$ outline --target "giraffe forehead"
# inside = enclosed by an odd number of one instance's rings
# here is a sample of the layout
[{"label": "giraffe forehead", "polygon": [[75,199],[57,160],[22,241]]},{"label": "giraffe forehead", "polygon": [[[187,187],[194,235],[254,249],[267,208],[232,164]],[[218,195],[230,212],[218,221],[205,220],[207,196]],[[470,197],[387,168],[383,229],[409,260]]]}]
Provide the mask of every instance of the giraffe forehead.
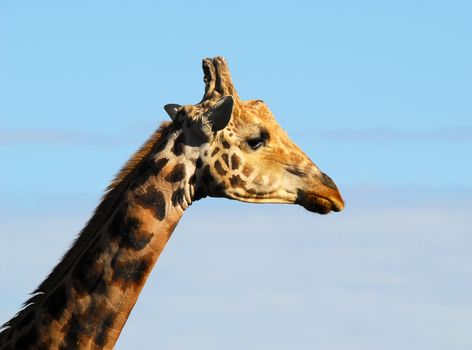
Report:
[{"label": "giraffe forehead", "polygon": [[[253,132],[259,131],[262,127],[270,132],[271,136],[276,137],[281,140],[288,139],[288,136],[279,124],[266,104],[260,100],[249,100],[247,101],[240,101],[240,103],[234,107],[231,120],[227,127],[225,128],[226,134],[226,139],[229,135],[230,138],[235,136],[244,137]],[[182,106],[188,120],[196,120],[207,112],[215,102],[213,101],[205,101],[195,105],[188,105]],[[221,138],[218,140],[223,143],[228,140]]]},{"label": "giraffe forehead", "polygon": [[[236,166],[237,162],[228,161],[232,154],[236,149],[241,148],[242,142],[250,137],[255,136],[262,131],[269,133],[272,150],[270,157],[284,157],[288,154],[296,154],[299,155],[291,158],[305,158],[303,153],[292,141],[287,134],[282,128],[266,104],[260,100],[251,100],[247,101],[242,101],[234,108],[231,120],[227,127],[219,133],[219,136],[213,140],[212,144],[207,151],[211,159],[221,159],[216,165],[212,163],[209,166],[216,167],[222,177],[224,172],[221,168]],[[183,106],[188,116],[192,119],[204,113],[211,106],[208,101],[197,105],[191,105]],[[244,153],[243,158],[247,157]]]},{"label": "giraffe forehead", "polygon": [[283,141],[290,141],[287,134],[282,128],[272,113],[264,103],[260,101],[257,101],[246,108],[241,108],[234,113],[232,121],[229,126],[238,136],[243,137],[258,132],[262,129],[270,134],[271,139]]},{"label": "giraffe forehead", "polygon": [[241,105],[236,111],[236,118],[242,120],[240,121],[249,122],[254,119],[261,121],[259,122],[277,123],[273,114],[267,105],[263,102],[259,100],[254,101],[244,101]]}]

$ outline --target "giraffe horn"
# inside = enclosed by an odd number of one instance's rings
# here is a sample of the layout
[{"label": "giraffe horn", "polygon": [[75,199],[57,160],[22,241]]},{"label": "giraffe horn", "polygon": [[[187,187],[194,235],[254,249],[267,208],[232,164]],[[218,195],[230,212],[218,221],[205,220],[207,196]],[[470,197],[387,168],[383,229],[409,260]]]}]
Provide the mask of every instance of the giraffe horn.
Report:
[{"label": "giraffe horn", "polygon": [[239,97],[235,88],[232,82],[227,61],[222,57],[219,56],[214,58],[205,58],[202,63],[204,73],[205,93],[202,102],[206,100],[213,100],[221,98],[223,96],[232,96],[236,103],[239,102]]}]

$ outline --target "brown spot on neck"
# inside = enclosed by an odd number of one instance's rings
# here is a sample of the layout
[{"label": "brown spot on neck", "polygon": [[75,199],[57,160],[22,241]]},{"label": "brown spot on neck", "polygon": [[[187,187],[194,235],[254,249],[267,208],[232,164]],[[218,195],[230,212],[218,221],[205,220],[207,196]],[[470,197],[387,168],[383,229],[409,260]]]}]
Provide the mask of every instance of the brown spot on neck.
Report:
[{"label": "brown spot on neck", "polygon": [[[166,202],[163,193],[152,186],[147,189],[146,193],[140,194],[136,194],[135,199],[136,204],[144,208],[152,211],[155,218],[161,221],[165,218],[166,212]],[[136,223],[136,226],[140,225]]]},{"label": "brown spot on neck", "polygon": [[172,147],[172,151],[176,156],[180,156],[184,151],[185,145],[185,134],[183,133],[181,133],[174,142],[174,143]]},{"label": "brown spot on neck", "polygon": [[152,259],[149,257],[144,257],[131,260],[127,260],[124,262],[112,261],[113,275],[112,280],[120,284],[122,288],[126,289],[130,287],[130,281],[134,285],[141,285],[147,275],[152,267]]},{"label": "brown spot on neck", "polygon": [[178,189],[174,191],[171,198],[172,204],[175,207],[179,205],[183,204],[184,200],[185,192],[183,188],[178,188]]},{"label": "brown spot on neck", "polygon": [[167,175],[165,179],[169,182],[173,182],[173,183],[182,181],[185,177],[186,173],[185,169],[185,165],[182,163],[180,163],[175,166],[171,172]]}]

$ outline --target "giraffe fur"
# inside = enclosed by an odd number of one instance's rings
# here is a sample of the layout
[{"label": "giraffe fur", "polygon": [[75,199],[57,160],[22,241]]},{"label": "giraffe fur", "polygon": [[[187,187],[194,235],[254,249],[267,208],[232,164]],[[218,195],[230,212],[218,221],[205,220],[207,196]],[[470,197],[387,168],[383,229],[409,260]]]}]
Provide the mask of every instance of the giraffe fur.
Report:
[{"label": "giraffe fur", "polygon": [[40,285],[18,314],[1,327],[0,350],[27,349],[111,349],[117,340],[150,273],[186,209],[194,202],[206,197],[220,197],[252,203],[277,203],[298,204],[310,211],[322,214],[343,209],[344,202],[333,180],[323,173],[291,139],[278,123],[265,103],[260,100],[242,101],[234,88],[226,61],[221,57],[203,60],[205,91],[202,101],[194,105],[166,105],[165,109],[171,118],[171,122],[164,122],[125,165],[113,180],[92,217],[68,251],[46,279]]}]

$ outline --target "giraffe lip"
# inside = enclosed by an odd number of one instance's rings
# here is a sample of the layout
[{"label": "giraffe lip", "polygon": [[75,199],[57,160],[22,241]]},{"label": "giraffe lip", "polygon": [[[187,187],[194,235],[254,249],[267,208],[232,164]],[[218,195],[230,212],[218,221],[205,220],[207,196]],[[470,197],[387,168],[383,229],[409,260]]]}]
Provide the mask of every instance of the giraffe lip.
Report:
[{"label": "giraffe lip", "polygon": [[309,211],[320,214],[327,214],[331,211],[336,212],[342,211],[344,207],[344,202],[337,191],[336,196],[332,197],[327,197],[317,194],[310,192],[306,192],[299,190],[297,194],[297,199],[296,203],[299,204]]}]

